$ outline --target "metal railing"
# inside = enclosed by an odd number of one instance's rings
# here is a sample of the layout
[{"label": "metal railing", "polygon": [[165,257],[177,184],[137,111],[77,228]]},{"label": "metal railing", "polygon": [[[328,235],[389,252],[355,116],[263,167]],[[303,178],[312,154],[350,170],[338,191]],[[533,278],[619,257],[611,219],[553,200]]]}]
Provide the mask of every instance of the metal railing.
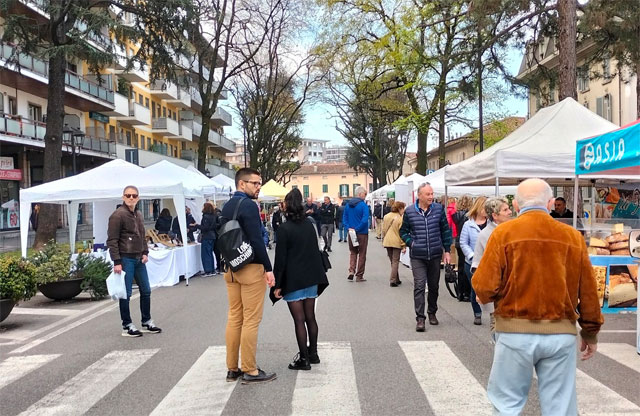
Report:
[{"label": "metal railing", "polygon": [[[7,43],[2,43],[0,49],[0,57],[8,62],[15,63],[22,68],[29,70],[43,77],[48,79],[48,63],[29,54],[19,53],[16,55],[14,46]],[[65,86],[75,89],[99,99],[106,101],[113,105],[114,103],[114,94],[113,90],[106,88],[95,83],[82,76],[71,71],[67,70],[65,74]]]},{"label": "metal railing", "polygon": [[[34,140],[40,142],[44,141],[46,130],[46,123],[36,121],[17,116],[12,116],[4,113],[0,118],[0,133]],[[98,138],[84,135],[82,143],[75,143],[75,146],[80,149],[89,150],[114,156],[116,155],[115,141],[109,141],[103,138]],[[72,142],[63,140],[63,143],[70,146]]]}]

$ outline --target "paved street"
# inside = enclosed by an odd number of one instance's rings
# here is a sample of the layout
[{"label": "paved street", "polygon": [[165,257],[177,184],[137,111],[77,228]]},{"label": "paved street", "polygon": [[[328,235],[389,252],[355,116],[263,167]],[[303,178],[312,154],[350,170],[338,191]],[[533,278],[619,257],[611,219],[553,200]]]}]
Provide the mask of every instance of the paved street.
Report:
[{"label": "paved street", "polygon": [[[293,322],[283,301],[272,307],[268,299],[260,332],[258,361],[261,368],[278,372],[278,379],[270,384],[248,386],[225,382],[224,328],[226,319],[226,293],[223,278],[193,278],[190,285],[155,289],[152,296],[152,315],[164,332],[160,335],[146,334],[141,338],[121,338],[117,304],[109,300],[94,303],[82,299],[68,303],[52,303],[39,296],[17,308],[0,327],[0,415],[52,415],[170,415],[249,414],[274,415],[394,415],[488,415],[492,412],[485,393],[493,351],[488,336],[488,325],[474,326],[471,305],[455,301],[447,292],[442,280],[438,326],[428,326],[426,333],[416,333],[412,299],[413,288],[410,270],[401,266],[402,287],[390,288],[388,282],[389,263],[379,241],[371,234],[365,283],[353,283],[346,281],[347,245],[334,240],[330,286],[318,300],[317,311],[321,344],[319,354],[322,362],[310,371],[295,372],[286,368],[296,352]],[[635,352],[635,315],[607,315],[596,358],[578,365],[578,399],[581,414],[640,414],[640,357]],[[534,382],[525,414],[540,414]],[[132,302],[134,322],[140,321],[137,297]]]}]

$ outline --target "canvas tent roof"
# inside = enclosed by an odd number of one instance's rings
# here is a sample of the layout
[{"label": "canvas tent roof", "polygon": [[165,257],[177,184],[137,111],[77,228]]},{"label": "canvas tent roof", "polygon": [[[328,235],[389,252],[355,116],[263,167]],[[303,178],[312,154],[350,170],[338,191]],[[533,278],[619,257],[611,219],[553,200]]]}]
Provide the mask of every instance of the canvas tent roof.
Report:
[{"label": "canvas tent roof", "polygon": [[[184,187],[178,180],[159,177],[138,166],[122,160],[113,160],[91,170],[72,176],[29,188],[20,190],[20,212],[21,218],[29,218],[31,205],[35,202],[60,204],[67,205],[68,218],[77,218],[78,204],[84,202],[109,201],[121,199],[124,188],[128,185],[133,185],[137,187],[141,198],[145,199],[168,198],[173,198],[175,206],[184,206]],[[22,255],[26,256],[29,221],[21,221],[20,228]],[[71,247],[74,247],[76,225],[76,221],[70,221],[70,237]],[[186,220],[184,214],[178,216],[181,228],[186,230]]]},{"label": "canvas tent roof", "polygon": [[574,168],[576,141],[582,138],[604,133],[613,130],[616,126],[581,105],[571,98],[567,98],[557,104],[542,109],[516,130],[502,140],[480,153],[462,162],[449,166],[445,173],[446,185],[495,184],[498,177],[500,184],[515,183],[521,178],[537,177],[549,180],[554,179],[558,182],[575,177]]},{"label": "canvas tent roof", "polygon": [[213,178],[214,181],[220,184],[224,187],[224,191],[233,192],[236,190],[235,181],[234,179],[227,177],[228,176],[221,174],[219,174],[214,177]]},{"label": "canvas tent roof", "polygon": [[262,186],[259,194],[259,198],[268,197],[273,197],[279,199],[283,199],[289,190],[272,179],[266,183]]},{"label": "canvas tent roof", "polygon": [[211,182],[215,187],[217,193],[221,193],[226,194],[230,192],[230,189],[227,187],[225,190],[225,185],[213,179],[208,177],[201,172],[195,167],[191,165],[189,165],[186,169],[202,177]]},{"label": "canvas tent roof", "polygon": [[145,168],[146,171],[151,172],[159,178],[171,178],[182,183],[186,197],[200,197],[206,195],[212,195],[216,193],[216,187],[214,183],[209,180],[206,176],[196,173],[165,160],[159,162]]}]

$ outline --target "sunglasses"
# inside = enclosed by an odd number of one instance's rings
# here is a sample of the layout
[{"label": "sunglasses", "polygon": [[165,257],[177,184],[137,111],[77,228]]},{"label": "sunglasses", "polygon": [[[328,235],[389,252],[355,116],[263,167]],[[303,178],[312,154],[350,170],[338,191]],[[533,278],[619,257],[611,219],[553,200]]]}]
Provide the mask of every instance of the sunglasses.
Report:
[{"label": "sunglasses", "polygon": [[126,198],[131,198],[135,199],[138,198],[138,194],[124,194],[122,195]]}]

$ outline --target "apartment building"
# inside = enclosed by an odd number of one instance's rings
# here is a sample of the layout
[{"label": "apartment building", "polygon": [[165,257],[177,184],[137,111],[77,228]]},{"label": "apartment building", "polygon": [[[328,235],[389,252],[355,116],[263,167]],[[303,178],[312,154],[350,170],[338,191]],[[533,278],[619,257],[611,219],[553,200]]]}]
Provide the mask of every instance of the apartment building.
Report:
[{"label": "apartment building", "polygon": [[326,161],[325,156],[326,147],[329,140],[316,139],[312,139],[304,138],[298,152],[297,161],[299,161],[303,164],[321,163]]},{"label": "apartment building", "polygon": [[348,146],[329,146],[325,148],[324,153],[325,158],[324,158],[327,163],[342,163],[346,161],[347,151],[352,147]]},{"label": "apartment building", "polygon": [[366,173],[361,171],[357,171],[350,167],[345,163],[317,163],[304,165],[291,176],[291,181],[285,186],[290,189],[299,188],[305,198],[311,197],[315,200],[321,200],[325,194],[329,196],[335,201],[338,198],[345,198],[354,196],[355,189],[359,186],[363,186],[370,192],[372,191],[373,183],[372,177]]},{"label": "apartment building", "polygon": [[[590,41],[578,42],[576,50],[578,73],[577,82],[578,102],[602,117],[620,126],[625,125],[637,119],[636,100],[636,79],[637,75],[627,68],[617,69],[617,62],[614,58],[606,59],[602,62],[589,62],[598,49],[598,45]],[[542,67],[549,69],[558,68],[559,60],[557,45],[554,38],[544,38],[541,42],[529,45],[523,57],[517,78],[521,80],[527,80],[539,73]],[[558,89],[544,81],[538,88],[529,90],[528,97],[528,107],[529,117],[534,115],[540,108],[556,103],[558,99]]]},{"label": "apartment building", "polygon": [[[202,102],[196,90],[192,87],[175,85],[161,79],[150,83],[148,69],[133,68],[126,71],[126,58],[106,66],[99,76],[90,72],[86,62],[75,59],[69,60],[65,80],[65,132],[63,142],[62,177],[93,167],[115,158],[124,159],[144,167],[164,159],[185,167],[197,164],[198,141],[203,127],[200,113]],[[13,212],[19,198],[19,189],[42,183],[44,138],[46,125],[48,63],[35,56],[21,54],[16,62],[12,61],[14,46],[4,42],[0,47],[0,162],[0,231],[18,228],[20,219]],[[224,135],[224,127],[232,125],[232,116],[222,108],[218,108],[210,123],[206,168],[211,177],[220,173],[233,177],[235,172],[225,160],[226,152],[235,152],[235,143]],[[48,19],[44,2],[33,0],[15,0],[13,11],[41,21]],[[111,41],[107,31],[86,41],[99,50]],[[136,46],[132,43],[125,49],[128,56],[134,55]],[[4,20],[0,17],[0,29]]]}]

